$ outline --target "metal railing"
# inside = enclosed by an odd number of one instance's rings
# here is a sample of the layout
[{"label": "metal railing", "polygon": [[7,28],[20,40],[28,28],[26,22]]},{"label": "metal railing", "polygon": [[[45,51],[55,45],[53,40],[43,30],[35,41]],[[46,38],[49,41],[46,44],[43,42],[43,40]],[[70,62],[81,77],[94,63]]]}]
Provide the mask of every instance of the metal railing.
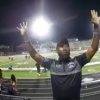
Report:
[{"label": "metal railing", "polygon": [[8,95],[0,94],[0,100],[31,100],[31,98],[20,96],[16,96]]}]

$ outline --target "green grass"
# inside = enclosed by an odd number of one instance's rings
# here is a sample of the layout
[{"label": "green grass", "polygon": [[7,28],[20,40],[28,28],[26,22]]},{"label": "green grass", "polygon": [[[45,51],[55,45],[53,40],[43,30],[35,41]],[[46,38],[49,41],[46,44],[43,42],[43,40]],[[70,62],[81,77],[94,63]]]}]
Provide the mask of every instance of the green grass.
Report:
[{"label": "green grass", "polygon": [[[49,78],[50,76],[50,72],[48,71],[45,73],[43,73],[39,76],[36,71],[3,71],[3,77],[8,78],[9,78],[11,74],[15,74],[18,79],[23,78],[23,79],[26,78],[26,79],[29,78],[33,78],[31,79],[38,78]],[[82,74],[87,74],[96,73],[100,72],[100,64],[99,66],[85,67],[82,69]]]},{"label": "green grass", "polygon": [[29,79],[40,78],[49,78],[50,76],[49,71],[45,73],[43,73],[39,76],[36,71],[3,71],[3,77],[8,78],[10,78],[11,74],[14,74],[15,75],[17,79],[23,78],[24,79],[28,79],[31,78]]},{"label": "green grass", "polygon": [[96,73],[100,72],[100,65],[94,65],[92,66],[88,66],[83,68],[82,71],[83,74],[87,74]]},{"label": "green grass", "polygon": [[35,63],[36,62],[32,59],[26,60],[24,55],[16,55],[15,57],[14,55],[14,60],[13,61],[9,60],[9,56],[4,56],[0,57],[0,68],[7,68],[11,65],[15,68],[23,68],[27,67],[25,68],[29,67],[33,67]]},{"label": "green grass", "polygon": [[[14,59],[13,61],[9,60],[9,57],[7,56],[0,56],[0,68],[7,68],[12,65],[14,69],[15,68],[31,68],[35,67],[35,63],[37,63],[31,58],[27,60],[25,59],[25,55],[16,55],[15,57],[14,55]],[[9,78],[11,74],[15,74],[17,78],[39,78],[50,77],[50,72],[42,73],[41,76],[38,75],[36,71],[30,71],[32,70],[28,71],[23,71],[25,70],[21,71],[12,71],[6,70],[8,71],[3,71],[3,75],[5,78]],[[100,64],[96,64],[98,65],[85,66],[82,70],[82,74],[87,74],[100,72]],[[97,52],[91,61],[92,62],[100,61],[100,52]],[[54,53],[50,53],[46,54],[43,54],[43,55],[48,57],[51,58],[57,58],[57,55]],[[71,57],[75,57],[73,56],[78,55],[78,52],[72,52],[71,55]]]}]

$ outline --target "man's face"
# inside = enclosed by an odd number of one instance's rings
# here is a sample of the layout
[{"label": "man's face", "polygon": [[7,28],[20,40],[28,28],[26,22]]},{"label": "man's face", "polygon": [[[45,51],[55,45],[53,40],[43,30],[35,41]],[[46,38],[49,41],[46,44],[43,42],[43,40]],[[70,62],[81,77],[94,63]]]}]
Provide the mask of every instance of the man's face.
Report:
[{"label": "man's face", "polygon": [[70,49],[68,45],[64,44],[63,46],[57,47],[57,52],[59,56],[60,57],[64,58],[68,58],[70,55]]}]

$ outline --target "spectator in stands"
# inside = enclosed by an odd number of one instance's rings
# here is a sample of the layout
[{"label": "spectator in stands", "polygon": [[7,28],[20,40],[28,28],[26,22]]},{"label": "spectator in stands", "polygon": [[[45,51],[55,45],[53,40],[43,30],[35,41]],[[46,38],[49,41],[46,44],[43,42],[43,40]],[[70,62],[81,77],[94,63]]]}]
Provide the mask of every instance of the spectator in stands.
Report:
[{"label": "spectator in stands", "polygon": [[10,82],[11,80],[11,83],[8,88],[8,90],[7,90],[9,95],[17,95],[16,80],[16,78],[14,74],[12,74],[11,77]]},{"label": "spectator in stands", "polygon": [[27,23],[20,24],[20,28],[16,28],[19,30],[25,41],[27,49],[29,52],[31,56],[36,62],[40,64],[46,68],[50,69],[51,74],[51,78],[53,93],[53,99],[56,100],[80,100],[80,95],[81,83],[82,77],[81,70],[84,65],[90,61],[98,49],[99,44],[100,32],[100,24],[99,20],[100,20],[96,11],[95,10],[91,10],[92,22],[94,25],[94,34],[92,43],[90,48],[86,49],[88,50],[83,53],[83,54],[76,56],[72,59],[70,56],[70,47],[68,41],[69,40],[63,40],[58,43],[56,48],[59,58],[58,60],[50,59],[44,57],[38,54],[31,43],[28,38],[27,29]]}]

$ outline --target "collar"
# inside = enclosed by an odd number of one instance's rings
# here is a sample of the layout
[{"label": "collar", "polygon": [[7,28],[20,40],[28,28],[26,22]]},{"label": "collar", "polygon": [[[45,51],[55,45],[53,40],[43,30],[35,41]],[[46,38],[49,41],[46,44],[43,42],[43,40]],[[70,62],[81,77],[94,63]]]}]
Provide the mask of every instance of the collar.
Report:
[{"label": "collar", "polygon": [[67,63],[71,61],[71,58],[70,57],[66,58],[59,57],[58,61],[60,65],[62,63]]}]

